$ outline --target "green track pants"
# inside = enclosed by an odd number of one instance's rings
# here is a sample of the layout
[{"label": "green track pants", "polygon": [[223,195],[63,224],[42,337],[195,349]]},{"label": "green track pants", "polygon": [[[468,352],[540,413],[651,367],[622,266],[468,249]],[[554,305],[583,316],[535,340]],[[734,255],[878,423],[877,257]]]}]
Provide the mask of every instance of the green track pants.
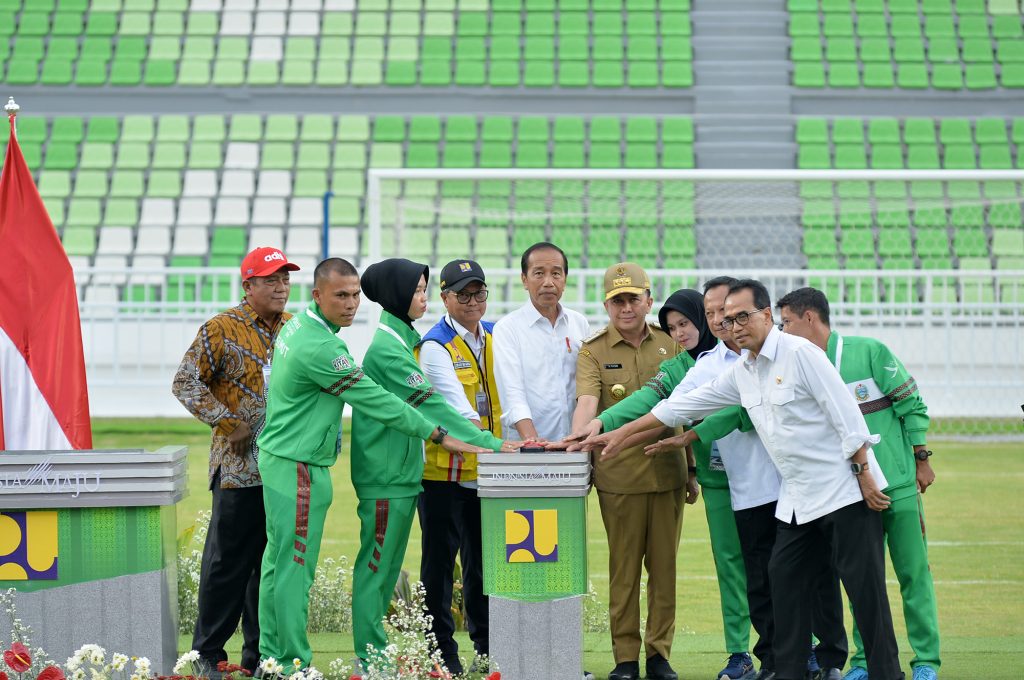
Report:
[{"label": "green track pants", "polygon": [[312,654],[307,635],[309,591],[314,579],[326,514],[334,496],[329,468],[301,463],[261,451],[259,468],[263,482],[264,505],[266,510],[267,544],[262,561],[259,598],[260,650],[261,660],[272,656],[287,668],[296,657],[301,660],[303,668],[311,664]]},{"label": "green track pants", "polygon": [[387,612],[400,574],[417,505],[417,496],[388,499],[360,499],[357,508],[360,525],[360,548],[353,570],[353,593],[352,608],[354,651],[361,659],[367,660],[369,644],[376,650],[383,650],[388,644],[382,621]]},{"label": "green track pants", "polygon": [[[899,583],[903,602],[903,611],[909,642],[914,654],[910,666],[927,665],[938,671],[940,664],[940,645],[936,599],[932,575],[929,568],[924,518],[919,495],[893,500],[888,509],[882,511],[883,528],[893,567]],[[850,667],[867,667],[860,633],[854,624],[853,634],[856,651],[850,661]]]},{"label": "green track pants", "polygon": [[730,654],[747,652],[749,648],[750,620],[746,592],[746,580],[743,558],[728,489],[701,487],[709,529],[710,539],[719,588],[726,648]]}]

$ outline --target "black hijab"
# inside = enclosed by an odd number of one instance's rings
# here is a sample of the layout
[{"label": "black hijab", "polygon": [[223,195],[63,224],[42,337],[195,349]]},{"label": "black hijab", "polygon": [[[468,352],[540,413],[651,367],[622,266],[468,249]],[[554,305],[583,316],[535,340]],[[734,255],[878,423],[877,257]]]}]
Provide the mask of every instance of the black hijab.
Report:
[{"label": "black hijab", "polygon": [[714,348],[718,341],[712,334],[707,322],[703,300],[703,296],[698,291],[690,289],[680,289],[672,294],[665,302],[660,309],[658,315],[660,325],[663,331],[668,332],[667,316],[669,311],[677,311],[685,317],[696,326],[699,332],[699,339],[697,345],[692,349],[687,351],[694,360],[702,353]]},{"label": "black hijab", "polygon": [[411,327],[413,322],[407,314],[421,275],[425,280],[429,278],[429,267],[403,258],[390,258],[369,266],[363,274],[360,281],[362,290],[368,299],[381,305],[385,311],[400,319]]}]

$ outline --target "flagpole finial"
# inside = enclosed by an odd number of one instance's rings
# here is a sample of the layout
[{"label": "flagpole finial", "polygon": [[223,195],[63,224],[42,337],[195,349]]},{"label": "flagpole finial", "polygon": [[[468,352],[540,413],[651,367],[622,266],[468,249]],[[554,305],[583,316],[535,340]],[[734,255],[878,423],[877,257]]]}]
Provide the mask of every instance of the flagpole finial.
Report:
[{"label": "flagpole finial", "polygon": [[16,103],[13,97],[9,97],[8,101],[4,108],[4,110],[9,117],[15,117],[20,110],[20,106]]}]

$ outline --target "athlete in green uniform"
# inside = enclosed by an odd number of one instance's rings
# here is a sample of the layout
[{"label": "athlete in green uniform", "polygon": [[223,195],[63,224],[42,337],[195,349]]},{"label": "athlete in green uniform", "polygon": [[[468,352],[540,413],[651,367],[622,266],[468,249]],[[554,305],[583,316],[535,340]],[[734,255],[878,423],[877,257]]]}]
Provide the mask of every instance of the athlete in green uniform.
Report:
[{"label": "athlete in green uniform", "polygon": [[[739,678],[754,670],[749,655],[750,618],[746,595],[746,580],[743,558],[730,499],[728,480],[720,455],[707,443],[699,441],[692,445],[696,460],[696,476],[702,492],[719,589],[726,649],[730,654],[730,664],[716,677]],[[569,439],[580,439],[606,431],[610,431],[649,413],[656,404],[669,396],[695,362],[688,352],[683,352],[673,358],[662,362],[658,373],[640,389],[604,411],[582,431],[572,435]],[[708,281],[705,287],[702,313],[712,321],[716,311],[723,307],[731,279],[723,277]],[[712,322],[709,329],[715,334],[716,325]]]},{"label": "athlete in green uniform", "polygon": [[[915,381],[902,364],[883,343],[871,338],[840,335],[830,329],[828,300],[821,290],[802,288],[783,296],[777,303],[784,331],[808,339],[825,351],[859,405],[871,433],[881,435],[881,442],[872,448],[889,484],[883,491],[891,500],[891,505],[882,512],[883,527],[892,563],[900,585],[908,637],[915,656],[911,659],[914,680],[935,680],[940,664],[940,647],[937,610],[933,580],[929,569],[923,515],[918,491],[923,493],[935,479],[925,441],[930,418]],[[863,646],[858,630],[854,627],[855,652],[846,680],[864,680],[868,678]]]},{"label": "athlete in green uniform", "polygon": [[355,268],[345,260],[335,258],[323,261],[314,272],[313,304],[285,324],[276,340],[269,383],[265,427],[258,437],[260,470],[267,521],[267,544],[262,561],[259,599],[260,653],[262,660],[271,657],[288,663],[297,658],[307,667],[313,657],[307,637],[308,593],[314,577],[326,514],[334,495],[329,470],[336,460],[341,439],[341,418],[344,402],[379,419],[383,427],[392,428],[418,440],[435,439],[451,451],[471,452],[479,449],[443,435],[443,431],[364,374],[336,333],[351,324],[359,304],[359,279]]},{"label": "athlete in green uniform", "polygon": [[[353,632],[356,654],[365,661],[370,649],[383,650],[388,643],[382,623],[401,569],[423,477],[424,453],[422,441],[377,420],[373,412],[356,407],[352,419],[352,479],[358,498],[358,514],[360,521],[360,550],[353,569]],[[425,314],[427,266],[395,257],[367,267],[361,282],[365,296],[383,306],[380,324],[364,358],[363,367],[369,377],[453,435],[477,447],[471,452],[515,450],[520,443],[504,443],[488,431],[481,431],[449,405],[427,381],[412,351],[422,339],[411,323]]]}]

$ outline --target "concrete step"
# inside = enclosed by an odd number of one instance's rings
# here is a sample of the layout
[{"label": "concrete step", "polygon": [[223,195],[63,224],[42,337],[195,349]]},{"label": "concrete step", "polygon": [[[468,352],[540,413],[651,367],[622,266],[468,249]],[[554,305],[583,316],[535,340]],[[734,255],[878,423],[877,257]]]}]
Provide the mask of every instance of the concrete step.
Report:
[{"label": "concrete step", "polygon": [[740,150],[734,147],[720,148],[710,146],[701,152],[695,152],[696,166],[702,169],[789,169],[794,167],[796,155],[794,151],[782,151],[778,146],[762,150],[754,145]]},{"label": "concrete step", "polygon": [[761,97],[745,95],[741,92],[735,97],[705,97],[697,94],[694,109],[696,114],[743,114],[752,115],[775,114],[789,114],[791,107],[789,99],[776,96],[768,97]]},{"label": "concrete step", "polygon": [[763,12],[753,11],[740,13],[726,12],[709,12],[701,14],[693,13],[691,17],[694,35],[712,37],[771,37],[778,38],[787,36],[788,14],[784,12]]},{"label": "concrete step", "polygon": [[695,85],[722,86],[735,85],[752,86],[766,86],[773,85],[785,88],[789,83],[788,62],[724,62],[720,61],[710,62],[699,60],[695,62]]},{"label": "concrete step", "polygon": [[693,38],[694,59],[698,64],[703,61],[755,61],[766,60],[774,62],[788,63],[790,41],[786,38],[766,37],[750,37],[742,41],[738,41],[733,37],[702,36]]},{"label": "concrete step", "polygon": [[703,130],[713,130],[717,128],[744,128],[756,125],[771,128],[785,128],[792,129],[794,122],[792,116],[788,114],[774,115],[767,115],[755,112],[749,113],[724,114],[702,117],[698,117],[695,121],[698,127]]},{"label": "concrete step", "polygon": [[793,141],[794,128],[792,125],[785,125],[773,126],[748,124],[748,126],[705,126],[698,120],[696,128],[696,136],[700,143],[718,144],[739,143],[755,143],[763,141],[773,143]]},{"label": "concrete step", "polygon": [[786,11],[786,0],[693,0],[690,12],[697,13],[720,11],[739,12],[762,11]]}]

